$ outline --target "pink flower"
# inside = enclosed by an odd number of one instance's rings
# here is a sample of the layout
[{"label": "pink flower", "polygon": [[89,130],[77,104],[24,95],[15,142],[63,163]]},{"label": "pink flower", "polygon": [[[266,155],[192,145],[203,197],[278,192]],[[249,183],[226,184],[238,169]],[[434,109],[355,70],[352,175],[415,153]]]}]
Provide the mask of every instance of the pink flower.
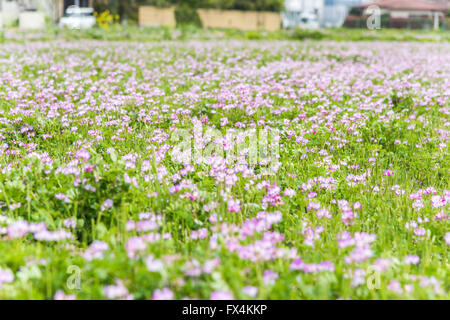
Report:
[{"label": "pink flower", "polygon": [[399,282],[394,280],[395,281],[391,281],[387,287],[387,289],[395,292],[399,294],[402,294],[403,292],[403,290]]},{"label": "pink flower", "polygon": [[263,282],[266,284],[271,284],[275,283],[275,282],[279,277],[278,273],[275,272],[271,270],[265,270],[263,276]]},{"label": "pink flower", "polygon": [[63,200],[66,203],[70,203],[70,200],[68,196],[63,193],[57,193],[59,194],[55,194],[55,198],[59,200]]},{"label": "pink flower", "polygon": [[9,205],[9,209],[12,211],[13,211],[21,207],[23,205],[20,203],[21,202]]},{"label": "pink flower", "polygon": [[146,232],[159,229],[160,225],[159,227],[158,223],[152,220],[144,220],[142,221],[138,221],[136,224],[136,230],[139,232]]},{"label": "pink flower", "polygon": [[101,206],[101,211],[104,211],[110,209],[113,205],[114,201],[111,199],[106,199]]},{"label": "pink flower", "polygon": [[205,228],[200,228],[202,229],[192,231],[190,237],[193,240],[201,239],[205,239],[208,235],[208,230]]},{"label": "pink flower", "polygon": [[352,287],[356,287],[366,283],[366,278],[365,280],[366,272],[364,269],[357,269],[353,271],[351,270],[350,269],[349,275],[352,279],[351,284]]},{"label": "pink flower", "polygon": [[208,229],[204,228],[202,228],[198,230],[198,238],[201,239],[205,239],[208,235]]},{"label": "pink flower", "polygon": [[217,266],[219,266],[221,261],[220,260],[219,258],[214,258],[216,259],[209,260],[204,263],[203,268],[203,272],[207,274],[211,274]]},{"label": "pink flower", "polygon": [[394,174],[395,173],[391,170],[385,170],[384,172],[384,176],[390,176]]},{"label": "pink flower", "polygon": [[0,288],[5,283],[10,283],[14,281],[14,275],[10,269],[0,269]]},{"label": "pink flower", "polygon": [[320,209],[321,208],[321,204],[319,203],[314,202],[310,202],[307,206],[307,210],[309,211],[313,210],[316,211]]},{"label": "pink flower", "polygon": [[442,198],[438,195],[436,195],[431,197],[432,207],[435,208],[445,207],[446,206],[446,202],[445,198]]},{"label": "pink flower", "polygon": [[287,196],[287,197],[291,198],[296,195],[296,191],[292,189],[288,188],[284,190],[283,195],[283,196]]},{"label": "pink flower", "polygon": [[85,260],[90,261],[96,259],[102,259],[105,251],[109,248],[109,246],[106,242],[100,241],[94,241],[86,251],[82,255]]},{"label": "pink flower", "polygon": [[423,228],[417,228],[414,233],[415,236],[417,236],[421,237],[426,235],[426,230]]},{"label": "pink flower", "polygon": [[85,149],[81,149],[77,151],[76,151],[75,155],[75,159],[80,160],[80,159],[85,161],[85,162],[89,161],[90,157],[90,153]]},{"label": "pink flower", "polygon": [[304,265],[303,261],[300,258],[295,260],[290,264],[290,270],[302,270],[302,269]]},{"label": "pink flower", "polygon": [[60,230],[54,231],[42,230],[44,231],[39,231],[34,234],[34,238],[37,240],[42,241],[46,241],[50,242],[55,241],[60,241],[74,238],[73,234],[69,232],[64,230]]},{"label": "pink flower", "polygon": [[369,246],[365,245],[363,246],[358,246],[351,252],[350,252],[349,256],[344,259],[344,261],[348,264],[355,263],[359,263],[364,261],[373,256],[373,253]]},{"label": "pink flower", "polygon": [[64,220],[64,227],[68,228],[69,229],[75,229],[77,225],[77,221],[73,218],[68,218]]},{"label": "pink flower", "polygon": [[373,265],[373,269],[377,271],[386,271],[391,264],[391,260],[389,259],[385,259],[379,258],[381,259],[377,259],[377,260]]},{"label": "pink flower", "polygon": [[7,231],[8,237],[12,239],[21,238],[25,236],[29,231],[29,225],[27,222],[23,221],[18,221],[11,224],[7,227]]},{"label": "pink flower", "polygon": [[53,299],[56,300],[76,300],[76,295],[67,295],[61,290],[60,290],[56,292]]},{"label": "pink flower", "polygon": [[332,217],[328,209],[319,209],[316,213],[317,217],[320,218],[330,218]]},{"label": "pink flower", "polygon": [[133,296],[129,294],[129,293],[127,289],[123,284],[121,280],[116,280],[115,284],[113,285],[106,286],[104,289],[104,293],[107,298],[110,299],[128,300],[132,300]]},{"label": "pink flower", "polygon": [[131,237],[125,245],[125,249],[127,250],[128,255],[130,259],[136,258],[137,254],[137,253],[142,252],[146,250],[146,244],[144,240],[142,238],[138,237]]},{"label": "pink flower", "polygon": [[157,259],[155,259],[153,255],[149,255],[145,261],[146,266],[148,271],[153,272],[159,272],[163,270],[164,268],[164,264],[161,260]]},{"label": "pink flower", "polygon": [[240,201],[238,200],[231,199],[229,200],[228,201],[228,212],[234,212],[236,213],[240,211],[241,210]]},{"label": "pink flower", "polygon": [[421,210],[420,209],[424,208],[424,205],[422,201],[420,200],[415,200],[413,204],[412,205],[413,208],[417,209]]},{"label": "pink flower", "polygon": [[232,293],[228,291],[220,290],[218,290],[211,293],[210,300],[234,300],[234,297]]},{"label": "pink flower", "polygon": [[409,255],[404,258],[404,264],[407,265],[413,264],[416,265],[420,262],[420,258],[416,255]]},{"label": "pink flower", "polygon": [[172,300],[174,299],[174,295],[172,291],[168,288],[165,288],[161,289],[156,289],[153,294],[152,299],[155,300]]},{"label": "pink flower", "polygon": [[310,192],[309,194],[308,192],[307,199],[311,199],[317,197],[317,193],[315,192]]},{"label": "pink flower", "polygon": [[201,123],[203,124],[208,122],[209,120],[208,116],[205,116],[205,117],[201,119]]},{"label": "pink flower", "polygon": [[446,244],[450,246],[450,232],[449,232],[444,236],[444,240]]},{"label": "pink flower", "polygon": [[247,295],[253,298],[258,294],[258,289],[255,287],[251,286],[247,286],[243,288],[242,292]]}]

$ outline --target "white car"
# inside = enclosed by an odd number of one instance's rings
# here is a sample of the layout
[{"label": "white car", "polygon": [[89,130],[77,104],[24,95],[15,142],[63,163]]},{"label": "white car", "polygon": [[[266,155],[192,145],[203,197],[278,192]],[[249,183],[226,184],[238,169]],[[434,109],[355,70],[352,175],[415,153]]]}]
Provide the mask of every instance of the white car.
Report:
[{"label": "white car", "polygon": [[303,29],[317,29],[319,28],[319,24],[318,17],[316,14],[312,13],[303,13],[302,15],[301,13],[299,24],[298,22],[298,27],[302,28]]},{"label": "white car", "polygon": [[282,12],[282,18],[283,28],[287,28],[287,29],[291,28],[314,29],[318,29],[320,25],[319,24],[319,20],[317,14],[311,12],[291,11]]},{"label": "white car", "polygon": [[96,23],[96,19],[93,14],[95,9],[91,8],[82,8],[75,6],[68,7],[64,16],[60,20],[59,25],[61,28],[78,29],[88,29],[93,27]]}]

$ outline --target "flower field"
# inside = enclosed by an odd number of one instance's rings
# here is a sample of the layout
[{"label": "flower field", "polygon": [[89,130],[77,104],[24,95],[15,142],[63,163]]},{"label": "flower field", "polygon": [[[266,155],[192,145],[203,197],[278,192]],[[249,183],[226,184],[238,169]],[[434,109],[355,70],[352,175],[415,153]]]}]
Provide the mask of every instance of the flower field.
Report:
[{"label": "flower field", "polygon": [[127,42],[122,41],[60,40],[0,44],[0,299],[449,299],[450,205],[449,153],[450,123],[450,47],[448,43],[378,42],[208,41]]}]

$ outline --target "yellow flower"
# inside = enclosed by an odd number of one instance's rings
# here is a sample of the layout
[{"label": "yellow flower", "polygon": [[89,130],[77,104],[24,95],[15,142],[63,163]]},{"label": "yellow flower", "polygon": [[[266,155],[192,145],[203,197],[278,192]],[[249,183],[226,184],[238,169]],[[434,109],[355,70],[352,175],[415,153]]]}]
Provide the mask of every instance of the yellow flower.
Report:
[{"label": "yellow flower", "polygon": [[107,29],[112,25],[117,24],[114,22],[119,21],[120,18],[119,15],[112,15],[109,10],[107,10],[98,15],[96,15],[96,19],[98,24],[100,28]]}]

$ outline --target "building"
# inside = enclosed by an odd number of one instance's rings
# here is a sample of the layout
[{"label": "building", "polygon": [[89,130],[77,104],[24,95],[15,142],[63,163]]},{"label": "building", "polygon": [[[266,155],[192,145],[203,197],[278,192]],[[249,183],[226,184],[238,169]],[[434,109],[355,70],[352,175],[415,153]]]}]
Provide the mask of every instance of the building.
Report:
[{"label": "building", "polygon": [[373,0],[285,0],[285,10],[282,15],[283,26],[286,28],[315,26],[315,23],[309,23],[307,22],[317,20],[317,24],[321,27],[341,27],[343,24],[351,8],[351,7],[372,1]]},{"label": "building", "polygon": [[289,12],[297,12],[315,14],[319,16],[320,19],[322,14],[325,0],[286,0],[285,3],[285,10]]},{"label": "building", "polygon": [[38,17],[42,21],[42,15],[52,21],[56,22],[63,16],[65,11],[69,6],[74,5],[81,7],[93,7],[94,3],[94,0],[0,0],[0,27],[3,26],[7,27],[10,26],[20,25],[20,16],[22,15],[27,18],[22,20],[29,20],[31,16]]},{"label": "building", "polygon": [[2,26],[8,27],[16,25],[23,29],[40,29],[45,28],[45,17],[53,18],[54,16],[56,6],[56,2],[51,0],[0,0],[0,15],[2,22]]},{"label": "building", "polygon": [[447,10],[450,10],[450,0],[425,0],[423,1],[435,4],[438,4],[443,6],[447,8]]},{"label": "building", "polygon": [[430,29],[438,29],[444,20],[446,13],[450,10],[449,1],[435,1],[413,0],[379,0],[360,5],[353,7],[345,22],[345,26],[350,27],[365,27],[364,21],[374,12],[369,12],[369,7],[376,6],[379,10],[381,27],[390,28]]},{"label": "building", "polygon": [[371,0],[325,0],[324,9],[322,19],[322,26],[328,28],[335,28],[342,27],[351,8],[355,6],[370,2]]},{"label": "building", "polygon": [[324,3],[325,0],[285,0],[285,10],[281,13],[282,19],[282,23],[284,28],[292,28],[296,27],[312,29],[320,27],[320,22],[322,18]]}]

